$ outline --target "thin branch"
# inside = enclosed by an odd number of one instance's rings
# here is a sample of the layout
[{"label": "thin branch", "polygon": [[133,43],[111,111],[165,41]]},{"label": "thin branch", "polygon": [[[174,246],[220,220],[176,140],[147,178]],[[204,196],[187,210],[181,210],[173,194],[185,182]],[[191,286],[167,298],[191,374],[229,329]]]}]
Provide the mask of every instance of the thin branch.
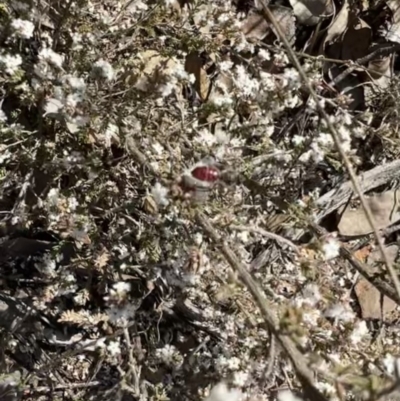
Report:
[{"label": "thin branch", "polygon": [[305,394],[310,400],[317,401],[327,401],[324,395],[317,389],[315,385],[312,371],[308,365],[306,360],[290,337],[280,331],[280,326],[276,311],[258,284],[255,282],[245,266],[239,261],[237,257],[216,231],[207,217],[199,211],[196,215],[196,221],[202,227],[205,232],[215,243],[220,248],[221,252],[234,271],[238,273],[240,278],[255,300],[268,327],[276,337],[282,347],[288,355],[294,367],[298,377],[304,388]]},{"label": "thin branch", "polygon": [[383,242],[378,229],[375,223],[373,215],[370,208],[365,199],[361,188],[358,182],[357,178],[350,161],[344,151],[337,131],[321,103],[317,95],[292,48],[276,19],[269,9],[265,4],[264,0],[260,0],[265,18],[272,23],[279,37],[283,43],[294,65],[298,71],[301,78],[308,90],[311,96],[315,102],[318,110],[325,121],[334,141],[336,147],[340,155],[347,170],[356,193],[358,195],[368,221],[374,233],[378,247],[382,255],[386,267],[393,283],[398,296],[400,299],[400,281],[384,249]]},{"label": "thin branch", "polygon": [[259,227],[246,226],[236,225],[232,225],[229,227],[233,229],[233,230],[246,231],[252,232],[258,234],[259,234],[267,238],[272,239],[280,243],[287,245],[291,248],[297,253],[300,253],[299,248],[291,241],[279,235],[265,230]]}]

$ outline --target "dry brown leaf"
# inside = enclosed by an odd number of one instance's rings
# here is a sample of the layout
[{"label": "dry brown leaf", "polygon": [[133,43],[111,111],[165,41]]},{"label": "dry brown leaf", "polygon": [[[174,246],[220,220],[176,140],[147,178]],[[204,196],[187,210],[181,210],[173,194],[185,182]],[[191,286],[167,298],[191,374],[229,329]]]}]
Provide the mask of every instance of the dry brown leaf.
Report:
[{"label": "dry brown leaf", "polygon": [[[366,197],[366,201],[370,208],[375,220],[378,229],[383,229],[400,219],[400,214],[398,210],[399,203],[398,198],[400,194],[399,190],[395,191],[388,191],[378,194]],[[357,209],[352,210],[348,206],[342,215],[338,228],[339,233],[344,236],[357,236],[369,234],[372,230],[365,215],[364,209],[360,205]]]},{"label": "dry brown leaf", "polygon": [[325,48],[341,36],[346,29],[348,25],[349,15],[349,5],[348,0],[345,0],[340,11],[336,16],[329,28],[327,30],[326,35],[321,45],[320,54],[324,53]]},{"label": "dry brown leaf", "polygon": [[[269,6],[271,12],[275,18],[279,25],[283,33],[291,44],[295,43],[296,37],[296,22],[293,11],[291,8],[274,5],[276,6]],[[277,38],[280,38],[274,27],[271,28]]]},{"label": "dry brown leaf", "polygon": [[255,10],[251,10],[241,24],[241,30],[248,40],[252,39],[257,40],[261,40],[265,38],[268,34],[270,32],[270,28],[269,24],[261,13]]},{"label": "dry brown leaf", "polygon": [[148,90],[148,86],[150,82],[156,82],[160,79],[161,75],[168,75],[172,73],[176,65],[174,60],[161,55],[156,50],[148,50],[138,54],[138,68],[134,69],[129,78],[129,83],[134,85],[135,88],[144,91]]},{"label": "dry brown leaf", "polygon": [[388,6],[392,12],[393,13],[393,17],[392,24],[388,30],[385,39],[393,42],[400,43],[400,2],[397,0],[388,0],[387,3]]},{"label": "dry brown leaf", "polygon": [[362,277],[357,282],[355,286],[355,292],[361,308],[361,314],[363,319],[382,319],[386,322],[392,322],[396,317],[394,311],[396,310],[397,304],[389,298],[385,296],[383,298],[383,302],[381,305],[381,295],[378,289],[375,288],[369,281]]},{"label": "dry brown leaf", "polygon": [[205,101],[207,98],[210,90],[211,82],[206,72],[203,67],[203,62],[200,56],[196,53],[190,53],[187,57],[185,63],[185,70],[189,73],[193,74],[196,80],[195,85],[196,90],[202,100]]},{"label": "dry brown leaf", "polygon": [[371,246],[369,245],[366,246],[354,252],[353,256],[358,260],[362,262],[365,262],[371,253]]},{"label": "dry brown leaf", "polygon": [[291,5],[293,8],[294,14],[300,23],[305,25],[312,26],[318,24],[322,18],[325,18],[333,14],[333,6],[331,0],[289,0]]},{"label": "dry brown leaf", "polygon": [[[272,31],[278,39],[279,37],[275,30],[265,19],[261,12],[255,10],[251,10],[241,24],[241,30],[248,40],[264,40]],[[270,6],[270,10],[278,23],[281,29],[291,44],[295,42],[295,33],[296,27],[293,12],[290,8],[278,6]]]},{"label": "dry brown leaf", "polygon": [[[363,277],[360,277],[355,286],[355,290],[361,309],[363,319],[381,319],[381,307],[382,305],[383,321],[390,322],[397,318],[395,311],[397,304],[389,298],[384,296],[383,299],[383,303],[381,306],[381,295],[379,291]],[[368,263],[371,267],[371,271],[380,271],[380,266],[374,266],[377,262],[382,262],[382,256],[379,249],[375,249],[368,257]],[[391,244],[393,245],[385,246],[385,250],[390,263],[394,263],[400,248],[395,244]]]},{"label": "dry brown leaf", "polygon": [[[389,262],[393,264],[396,260],[399,249],[399,246],[395,244],[390,244],[392,245],[385,246],[385,251],[388,258]],[[372,251],[368,258],[368,263],[371,267],[374,264],[381,262],[382,264],[382,256],[380,251],[377,247],[373,252]]]},{"label": "dry brown leaf", "polygon": [[342,60],[356,60],[363,57],[367,55],[372,39],[372,31],[370,26],[366,22],[359,18],[355,18],[352,22],[344,34],[342,42]]}]

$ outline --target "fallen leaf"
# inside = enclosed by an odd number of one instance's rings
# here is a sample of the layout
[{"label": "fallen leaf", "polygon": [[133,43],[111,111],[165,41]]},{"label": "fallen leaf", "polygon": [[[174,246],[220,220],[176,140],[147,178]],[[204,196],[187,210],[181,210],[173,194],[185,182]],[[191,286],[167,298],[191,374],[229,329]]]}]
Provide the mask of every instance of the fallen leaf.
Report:
[{"label": "fallen leaf", "polygon": [[[269,24],[261,12],[256,10],[251,10],[241,24],[241,29],[247,40],[264,40],[272,31],[278,39],[279,35],[275,32],[275,28]],[[270,6],[270,10],[278,23],[282,31],[291,44],[295,42],[295,32],[296,31],[295,20],[293,10],[287,7],[277,6]]]},{"label": "fallen leaf", "polygon": [[[400,219],[400,214],[398,210],[399,203],[398,198],[400,194],[399,190],[394,191],[388,191],[378,194],[366,197],[366,201],[371,209],[376,225],[378,229],[383,229],[394,223]],[[372,230],[361,206],[354,210],[347,206],[342,215],[338,227],[339,233],[344,236],[357,236],[369,234],[373,231]]]},{"label": "fallen leaf", "polygon": [[170,75],[173,71],[176,65],[176,61],[170,58],[160,55],[156,50],[148,50],[138,54],[138,68],[134,69],[133,72],[128,79],[129,84],[133,84],[136,89],[143,91],[147,91],[150,82],[158,82],[162,75]]},{"label": "fallen leaf", "polygon": [[[390,244],[392,245],[385,246],[385,251],[388,258],[389,262],[393,264],[395,261],[397,257],[399,249],[399,246],[395,244]],[[382,262],[382,256],[380,251],[377,247],[373,252],[372,251],[368,258],[368,264],[372,266],[372,264]]]},{"label": "fallen leaf", "polygon": [[333,6],[331,0],[289,0],[291,5],[293,8],[294,15],[301,24],[310,26],[317,25],[321,20],[323,18],[330,17],[333,13]]},{"label": "fallen leaf", "polygon": [[398,0],[388,0],[387,2],[387,6],[389,7],[393,14],[392,24],[388,30],[387,31],[385,39],[392,42],[400,43],[400,4]]},{"label": "fallen leaf", "polygon": [[255,10],[251,10],[241,24],[241,29],[246,38],[246,39],[263,40],[267,36],[270,31],[270,26],[261,13]]},{"label": "fallen leaf", "polygon": [[[378,289],[375,288],[369,281],[362,277],[360,277],[355,286],[355,292],[359,302],[363,319],[381,319],[381,316],[385,322],[391,322],[397,318],[395,311],[398,305],[392,300],[384,295],[383,299],[383,304],[381,295]],[[372,271],[379,271],[380,267],[372,267],[377,263],[382,261],[381,253],[379,249],[375,249],[368,257],[368,263],[371,267]],[[399,251],[399,245],[393,244],[385,247],[386,254],[391,264],[394,263]]]},{"label": "fallen leaf", "polygon": [[397,304],[388,297],[384,296],[382,304],[381,293],[369,281],[362,277],[357,282],[354,289],[361,308],[361,314],[363,319],[382,319],[386,322],[391,322],[397,318],[393,312],[396,310]]},{"label": "fallen leaf", "polygon": [[334,20],[330,26],[327,30],[326,35],[321,45],[320,53],[323,54],[326,47],[340,37],[346,29],[348,25],[350,7],[349,6],[348,0],[345,0],[341,9]]},{"label": "fallen leaf", "polygon": [[[288,40],[290,44],[294,43],[296,39],[296,22],[293,10],[287,7],[277,6],[278,5],[273,6],[269,6],[271,12],[275,18],[279,25],[283,33]],[[274,27],[271,27],[277,39],[279,39],[279,36]]]},{"label": "fallen leaf", "polygon": [[203,62],[200,56],[196,53],[190,53],[187,57],[185,63],[185,70],[190,73],[194,75],[196,80],[195,85],[196,90],[202,100],[205,101],[209,94],[211,83],[209,78],[203,66]]},{"label": "fallen leaf", "polygon": [[356,251],[353,255],[356,259],[362,262],[365,262],[370,254],[371,254],[371,246],[369,245],[366,246]]}]

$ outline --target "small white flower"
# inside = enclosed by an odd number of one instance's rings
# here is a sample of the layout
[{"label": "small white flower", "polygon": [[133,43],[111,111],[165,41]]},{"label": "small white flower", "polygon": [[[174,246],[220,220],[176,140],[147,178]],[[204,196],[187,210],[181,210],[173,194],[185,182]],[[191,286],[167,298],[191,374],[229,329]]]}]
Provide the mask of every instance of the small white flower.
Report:
[{"label": "small white flower", "polygon": [[161,348],[157,349],[156,352],[157,357],[161,359],[165,364],[169,365],[173,365],[174,363],[174,357],[177,352],[177,349],[172,345],[168,345],[168,344]]},{"label": "small white flower", "polygon": [[242,394],[238,389],[228,389],[227,385],[224,383],[220,383],[215,386],[212,389],[209,396],[207,397],[205,401],[237,401],[241,400],[243,395]]},{"label": "small white flower", "polygon": [[202,144],[208,146],[212,146],[216,144],[217,142],[217,137],[208,130],[209,129],[204,128],[198,132],[198,134],[194,139],[197,143]]},{"label": "small white flower", "polygon": [[340,243],[335,239],[334,238],[330,238],[323,244],[322,249],[324,256],[325,260],[330,260],[339,256],[340,247]]},{"label": "small white flower", "polygon": [[241,371],[239,372],[235,372],[233,378],[233,385],[235,385],[237,387],[244,387],[249,377],[249,376],[248,372],[245,372]]},{"label": "small white flower", "polygon": [[302,399],[293,394],[290,390],[283,390],[278,393],[277,398],[278,401],[302,401]]},{"label": "small white flower", "polygon": [[354,320],[355,316],[353,312],[341,304],[337,304],[332,306],[324,312],[325,317],[332,318],[336,321],[350,322]]},{"label": "small white flower", "polygon": [[233,62],[229,60],[227,60],[219,63],[219,68],[221,72],[229,71],[231,70],[233,66]]},{"label": "small white flower", "polygon": [[113,288],[117,294],[124,295],[129,292],[131,288],[131,284],[127,282],[122,282],[123,281],[113,284]]},{"label": "small white flower", "polygon": [[28,39],[32,37],[33,36],[33,32],[35,27],[33,23],[27,20],[18,19],[14,19],[11,24],[11,26],[13,29],[16,36],[24,39]]},{"label": "small white flower", "polygon": [[299,135],[297,134],[293,136],[292,141],[292,142],[294,146],[298,146],[302,144],[305,140],[305,137],[303,135]]},{"label": "small white flower", "polygon": [[168,189],[157,182],[153,187],[151,190],[151,194],[157,204],[161,206],[167,206],[169,203],[169,199],[168,201],[167,195],[169,191]]},{"label": "small white flower", "polygon": [[263,49],[259,49],[258,54],[257,53],[258,57],[259,57],[263,60],[270,60],[271,58],[270,52],[267,50]]},{"label": "small white flower", "polygon": [[55,52],[50,48],[44,48],[40,50],[39,55],[39,60],[44,61],[48,63],[59,68],[62,68],[63,60],[63,56]]},{"label": "small white flower", "polygon": [[41,273],[52,277],[55,276],[56,272],[55,273],[56,265],[56,261],[52,258],[50,254],[45,254],[41,259],[39,262],[35,263],[35,268]]},{"label": "small white flower", "polygon": [[116,341],[110,341],[110,342],[107,346],[107,350],[109,351],[112,356],[116,356],[120,354],[121,352],[120,344]]},{"label": "small white flower", "polygon": [[351,342],[355,345],[359,343],[368,333],[368,329],[365,321],[361,321],[357,322],[352,333],[350,337]]},{"label": "small white flower", "polygon": [[94,64],[93,69],[95,72],[108,81],[111,81],[114,77],[114,70],[110,63],[102,59],[100,59]]},{"label": "small white flower", "polygon": [[308,305],[314,306],[322,299],[318,286],[315,284],[309,284],[305,286],[303,290],[304,302],[310,304]]},{"label": "small white flower", "polygon": [[233,357],[227,360],[227,366],[229,370],[235,371],[239,369],[240,365],[240,359],[236,357]]},{"label": "small white flower", "polygon": [[1,108],[0,111],[0,122],[5,122],[7,121],[7,117],[5,113]]},{"label": "small white flower", "polygon": [[4,54],[6,55],[0,55],[0,65],[2,69],[4,69],[7,74],[12,75],[17,71],[19,66],[22,64],[22,60],[21,56],[17,54],[17,55],[14,56],[9,54]]},{"label": "small white flower", "polygon": [[59,198],[59,189],[55,188],[51,188],[48,193],[47,197],[47,201],[50,206],[57,206]]}]

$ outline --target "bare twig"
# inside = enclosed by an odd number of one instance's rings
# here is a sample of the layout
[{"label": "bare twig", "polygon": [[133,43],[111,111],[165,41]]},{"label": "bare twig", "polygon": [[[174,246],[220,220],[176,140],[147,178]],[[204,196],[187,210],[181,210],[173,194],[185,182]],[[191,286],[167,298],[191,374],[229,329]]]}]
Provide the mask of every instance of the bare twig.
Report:
[{"label": "bare twig", "polygon": [[138,368],[136,360],[133,355],[133,350],[130,338],[128,329],[124,327],[123,332],[126,344],[128,350],[129,362],[129,372],[132,374],[133,378],[133,386],[135,393],[136,397],[140,395],[140,369]]},{"label": "bare twig", "polygon": [[267,238],[272,239],[278,242],[279,243],[284,244],[288,246],[293,249],[296,253],[300,253],[300,252],[297,246],[291,241],[279,235],[265,230],[259,227],[244,226],[236,225],[231,225],[230,228],[241,231],[247,231],[259,234]]},{"label": "bare twig", "polygon": [[324,395],[315,387],[313,375],[304,357],[299,351],[290,337],[285,334],[281,333],[277,313],[275,309],[266,297],[259,285],[255,282],[245,266],[241,263],[227,244],[222,240],[220,236],[213,227],[208,219],[203,213],[199,212],[196,216],[196,220],[206,233],[215,243],[220,249],[223,255],[234,271],[238,273],[240,278],[249,291],[252,295],[256,302],[268,327],[279,342],[288,355],[294,367],[300,381],[304,388],[306,396],[314,401],[326,401]]},{"label": "bare twig", "polygon": [[298,71],[300,76],[311,96],[315,102],[319,112],[325,121],[334,141],[336,147],[340,155],[347,170],[356,193],[358,195],[368,221],[374,233],[378,247],[382,255],[386,267],[396,290],[399,299],[400,297],[400,281],[384,249],[383,242],[378,229],[375,223],[372,212],[363,195],[363,192],[358,181],[350,161],[344,151],[337,131],[321,103],[317,95],[292,48],[276,19],[263,0],[260,0],[265,18],[273,25],[279,37],[283,43],[294,65]]},{"label": "bare twig", "polygon": [[[373,273],[370,268],[359,261],[355,258],[352,254],[345,246],[341,245],[340,248],[340,255],[348,261],[352,267],[356,269],[359,273],[384,295],[388,297],[398,304],[400,305],[400,298],[394,289],[390,285],[386,280],[379,275]],[[328,235],[328,232],[322,227],[314,223],[310,223],[311,228],[319,235],[323,236]]]}]

